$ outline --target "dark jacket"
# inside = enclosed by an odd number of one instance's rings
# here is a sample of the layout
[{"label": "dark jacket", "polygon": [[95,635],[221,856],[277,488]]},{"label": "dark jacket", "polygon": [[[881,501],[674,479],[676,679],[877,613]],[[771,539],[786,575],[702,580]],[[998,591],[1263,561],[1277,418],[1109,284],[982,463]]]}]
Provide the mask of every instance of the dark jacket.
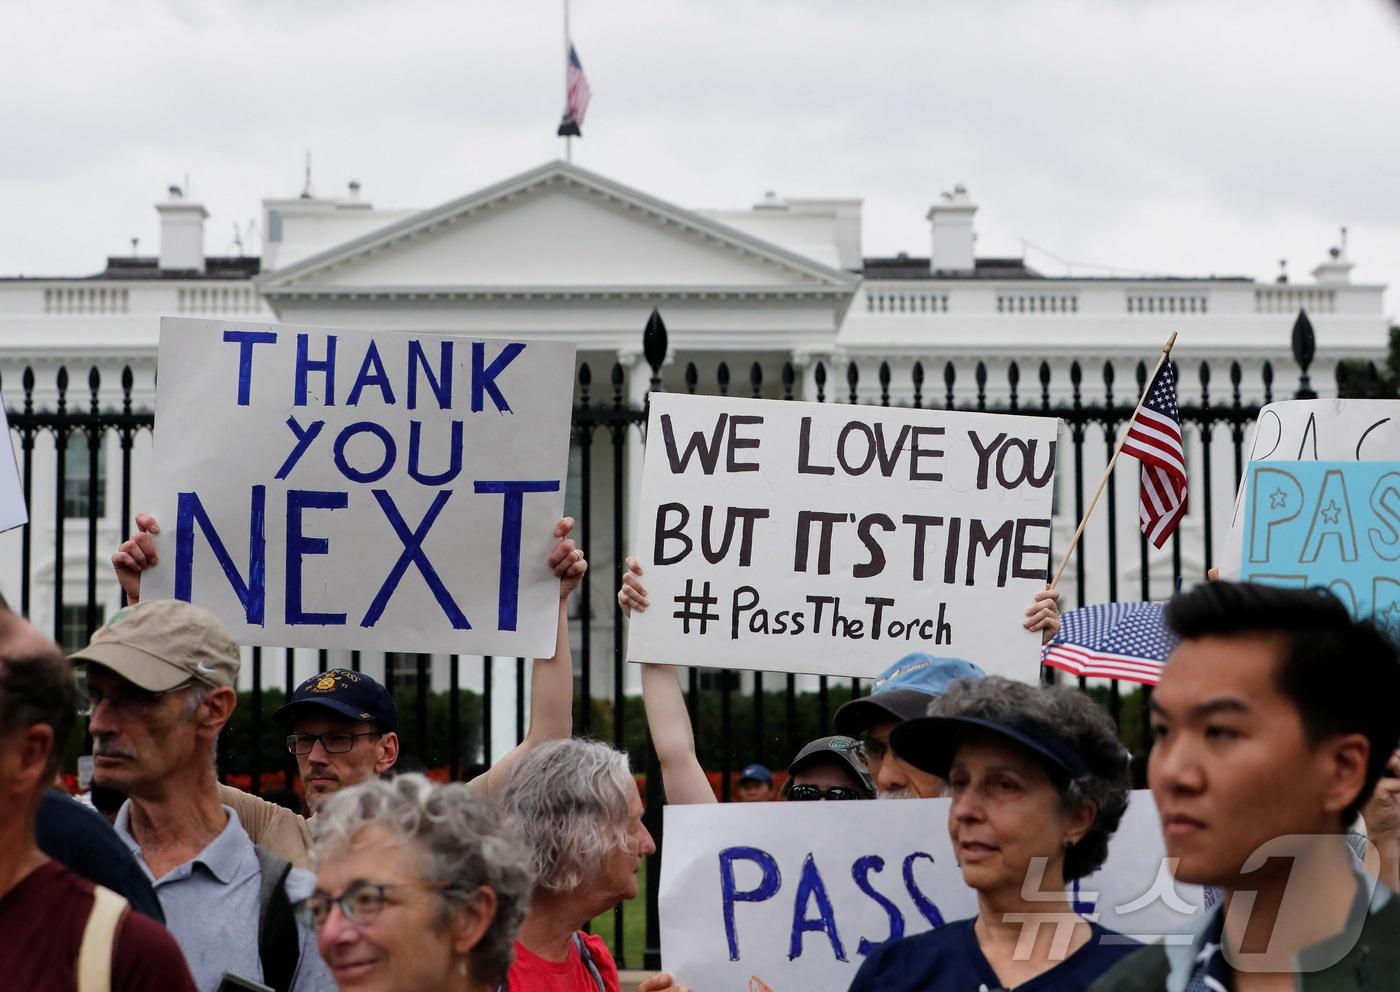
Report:
[{"label": "dark jacket", "polygon": [[[1332,941],[1346,939],[1339,937],[1305,949],[1298,957],[1301,973],[1297,988],[1306,992],[1380,992],[1400,987],[1400,900],[1384,888],[1377,887],[1358,939],[1339,960],[1320,970],[1307,970],[1307,960],[1325,955],[1329,960],[1336,957],[1336,951],[1330,953]],[[1189,979],[1200,939],[1190,945],[1176,945],[1170,948],[1160,943],[1150,945],[1122,959],[1089,988],[1089,992],[1183,992]],[[1214,917],[1213,913],[1200,932],[1208,932]]]}]

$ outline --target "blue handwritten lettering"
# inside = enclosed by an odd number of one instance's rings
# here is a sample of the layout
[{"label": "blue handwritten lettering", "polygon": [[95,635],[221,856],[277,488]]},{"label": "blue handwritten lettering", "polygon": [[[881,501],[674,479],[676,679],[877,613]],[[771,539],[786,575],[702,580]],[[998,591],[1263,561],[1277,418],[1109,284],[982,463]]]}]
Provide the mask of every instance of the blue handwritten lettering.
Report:
[{"label": "blue handwritten lettering", "polygon": [[260,626],[264,623],[265,601],[265,506],[266,486],[258,485],[251,488],[248,578],[246,582],[238,571],[196,493],[183,491],[177,495],[176,554],[174,597],[187,602],[191,601],[195,524],[201,528],[215,557],[244,609],[247,623]]},{"label": "blue handwritten lettering", "polygon": [[[723,915],[730,961],[738,961],[740,957],[735,920],[735,904],[741,902],[761,902],[771,898],[780,890],[781,876],[776,860],[768,853],[753,847],[737,846],[722,850],[719,854],[719,861]],[[744,861],[758,865],[762,872],[762,878],[756,888],[741,891],[737,889],[734,873],[734,863]]]},{"label": "blue handwritten lettering", "polygon": [[449,489],[440,490],[416,529],[410,530],[388,491],[376,489],[372,492],[403,545],[404,550],[392,568],[373,600],[360,625],[367,628],[373,627],[381,617],[389,601],[410,564],[416,565],[440,606],[449,619],[454,629],[471,629],[470,623],[455,602],[423,550],[422,544],[433,524],[453,492]]},{"label": "blue handwritten lettering", "polygon": [[309,357],[309,336],[303,333],[297,335],[297,349],[295,373],[294,405],[303,406],[307,405],[308,387],[307,378],[311,372],[320,372],[324,374],[324,391],[323,406],[334,406],[334,387],[336,340],[336,335],[326,335],[326,355],[324,359],[314,360]]},{"label": "blue handwritten lettering", "polygon": [[228,343],[238,343],[240,347],[238,391],[237,405],[248,406],[250,402],[250,396],[253,346],[259,343],[274,343],[278,340],[276,332],[264,331],[232,330],[224,330],[223,340]]},{"label": "blue handwritten lettering", "polygon": [[501,535],[498,607],[498,630],[515,630],[517,626],[517,615],[520,567],[520,544],[524,493],[557,492],[561,486],[558,480],[543,481],[476,481],[473,489],[478,494],[502,494],[504,498]]},{"label": "blue handwritten lettering", "polygon": [[307,624],[326,625],[343,625],[346,620],[346,613],[305,612],[302,606],[302,572],[304,555],[327,555],[330,542],[324,538],[303,536],[303,510],[310,509],[338,510],[348,507],[348,494],[344,492],[289,490],[287,496],[285,608],[285,622],[289,625]]}]

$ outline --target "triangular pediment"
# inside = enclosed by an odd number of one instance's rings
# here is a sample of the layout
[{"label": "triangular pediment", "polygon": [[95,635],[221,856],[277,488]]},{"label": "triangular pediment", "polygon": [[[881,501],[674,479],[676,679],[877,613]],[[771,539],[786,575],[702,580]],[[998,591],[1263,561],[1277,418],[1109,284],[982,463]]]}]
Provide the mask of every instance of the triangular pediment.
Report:
[{"label": "triangular pediment", "polygon": [[265,275],[259,285],[270,296],[315,292],[345,293],[475,291],[653,291],[665,288],[747,292],[851,293],[856,277],[566,163],[554,162],[489,188],[423,212]]}]

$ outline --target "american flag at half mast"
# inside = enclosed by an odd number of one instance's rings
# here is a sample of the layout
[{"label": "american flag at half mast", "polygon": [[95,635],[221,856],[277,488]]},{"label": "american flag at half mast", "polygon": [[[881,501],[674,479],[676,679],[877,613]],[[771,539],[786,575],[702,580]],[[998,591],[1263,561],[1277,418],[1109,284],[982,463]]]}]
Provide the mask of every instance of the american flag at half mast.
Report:
[{"label": "american flag at half mast", "polygon": [[1158,602],[1116,602],[1083,607],[1063,614],[1060,631],[1042,650],[1042,663],[1078,676],[1124,680],[1156,685],[1166,659],[1177,640],[1165,623],[1165,604]]},{"label": "american flag at half mast", "polygon": [[1167,361],[1162,364],[1137,413],[1129,425],[1122,452],[1137,458],[1142,462],[1139,506],[1141,530],[1156,548],[1161,548],[1174,531],[1187,510],[1187,481],[1177,396],[1177,383],[1173,363]]},{"label": "american flag at half mast", "polygon": [[591,96],[591,89],[574,46],[570,43],[566,73],[566,107],[557,134],[561,136],[581,136],[581,129]]}]

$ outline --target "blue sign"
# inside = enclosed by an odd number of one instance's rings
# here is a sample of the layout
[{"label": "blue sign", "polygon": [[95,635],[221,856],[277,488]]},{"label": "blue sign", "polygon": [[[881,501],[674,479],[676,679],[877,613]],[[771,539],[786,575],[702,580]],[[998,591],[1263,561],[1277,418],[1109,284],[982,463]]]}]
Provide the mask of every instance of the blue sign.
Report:
[{"label": "blue sign", "polygon": [[1272,462],[1251,464],[1246,482],[1241,577],[1246,581],[1293,587],[1326,587],[1339,597],[1356,617],[1371,618],[1393,637],[1400,641],[1400,462]]}]

